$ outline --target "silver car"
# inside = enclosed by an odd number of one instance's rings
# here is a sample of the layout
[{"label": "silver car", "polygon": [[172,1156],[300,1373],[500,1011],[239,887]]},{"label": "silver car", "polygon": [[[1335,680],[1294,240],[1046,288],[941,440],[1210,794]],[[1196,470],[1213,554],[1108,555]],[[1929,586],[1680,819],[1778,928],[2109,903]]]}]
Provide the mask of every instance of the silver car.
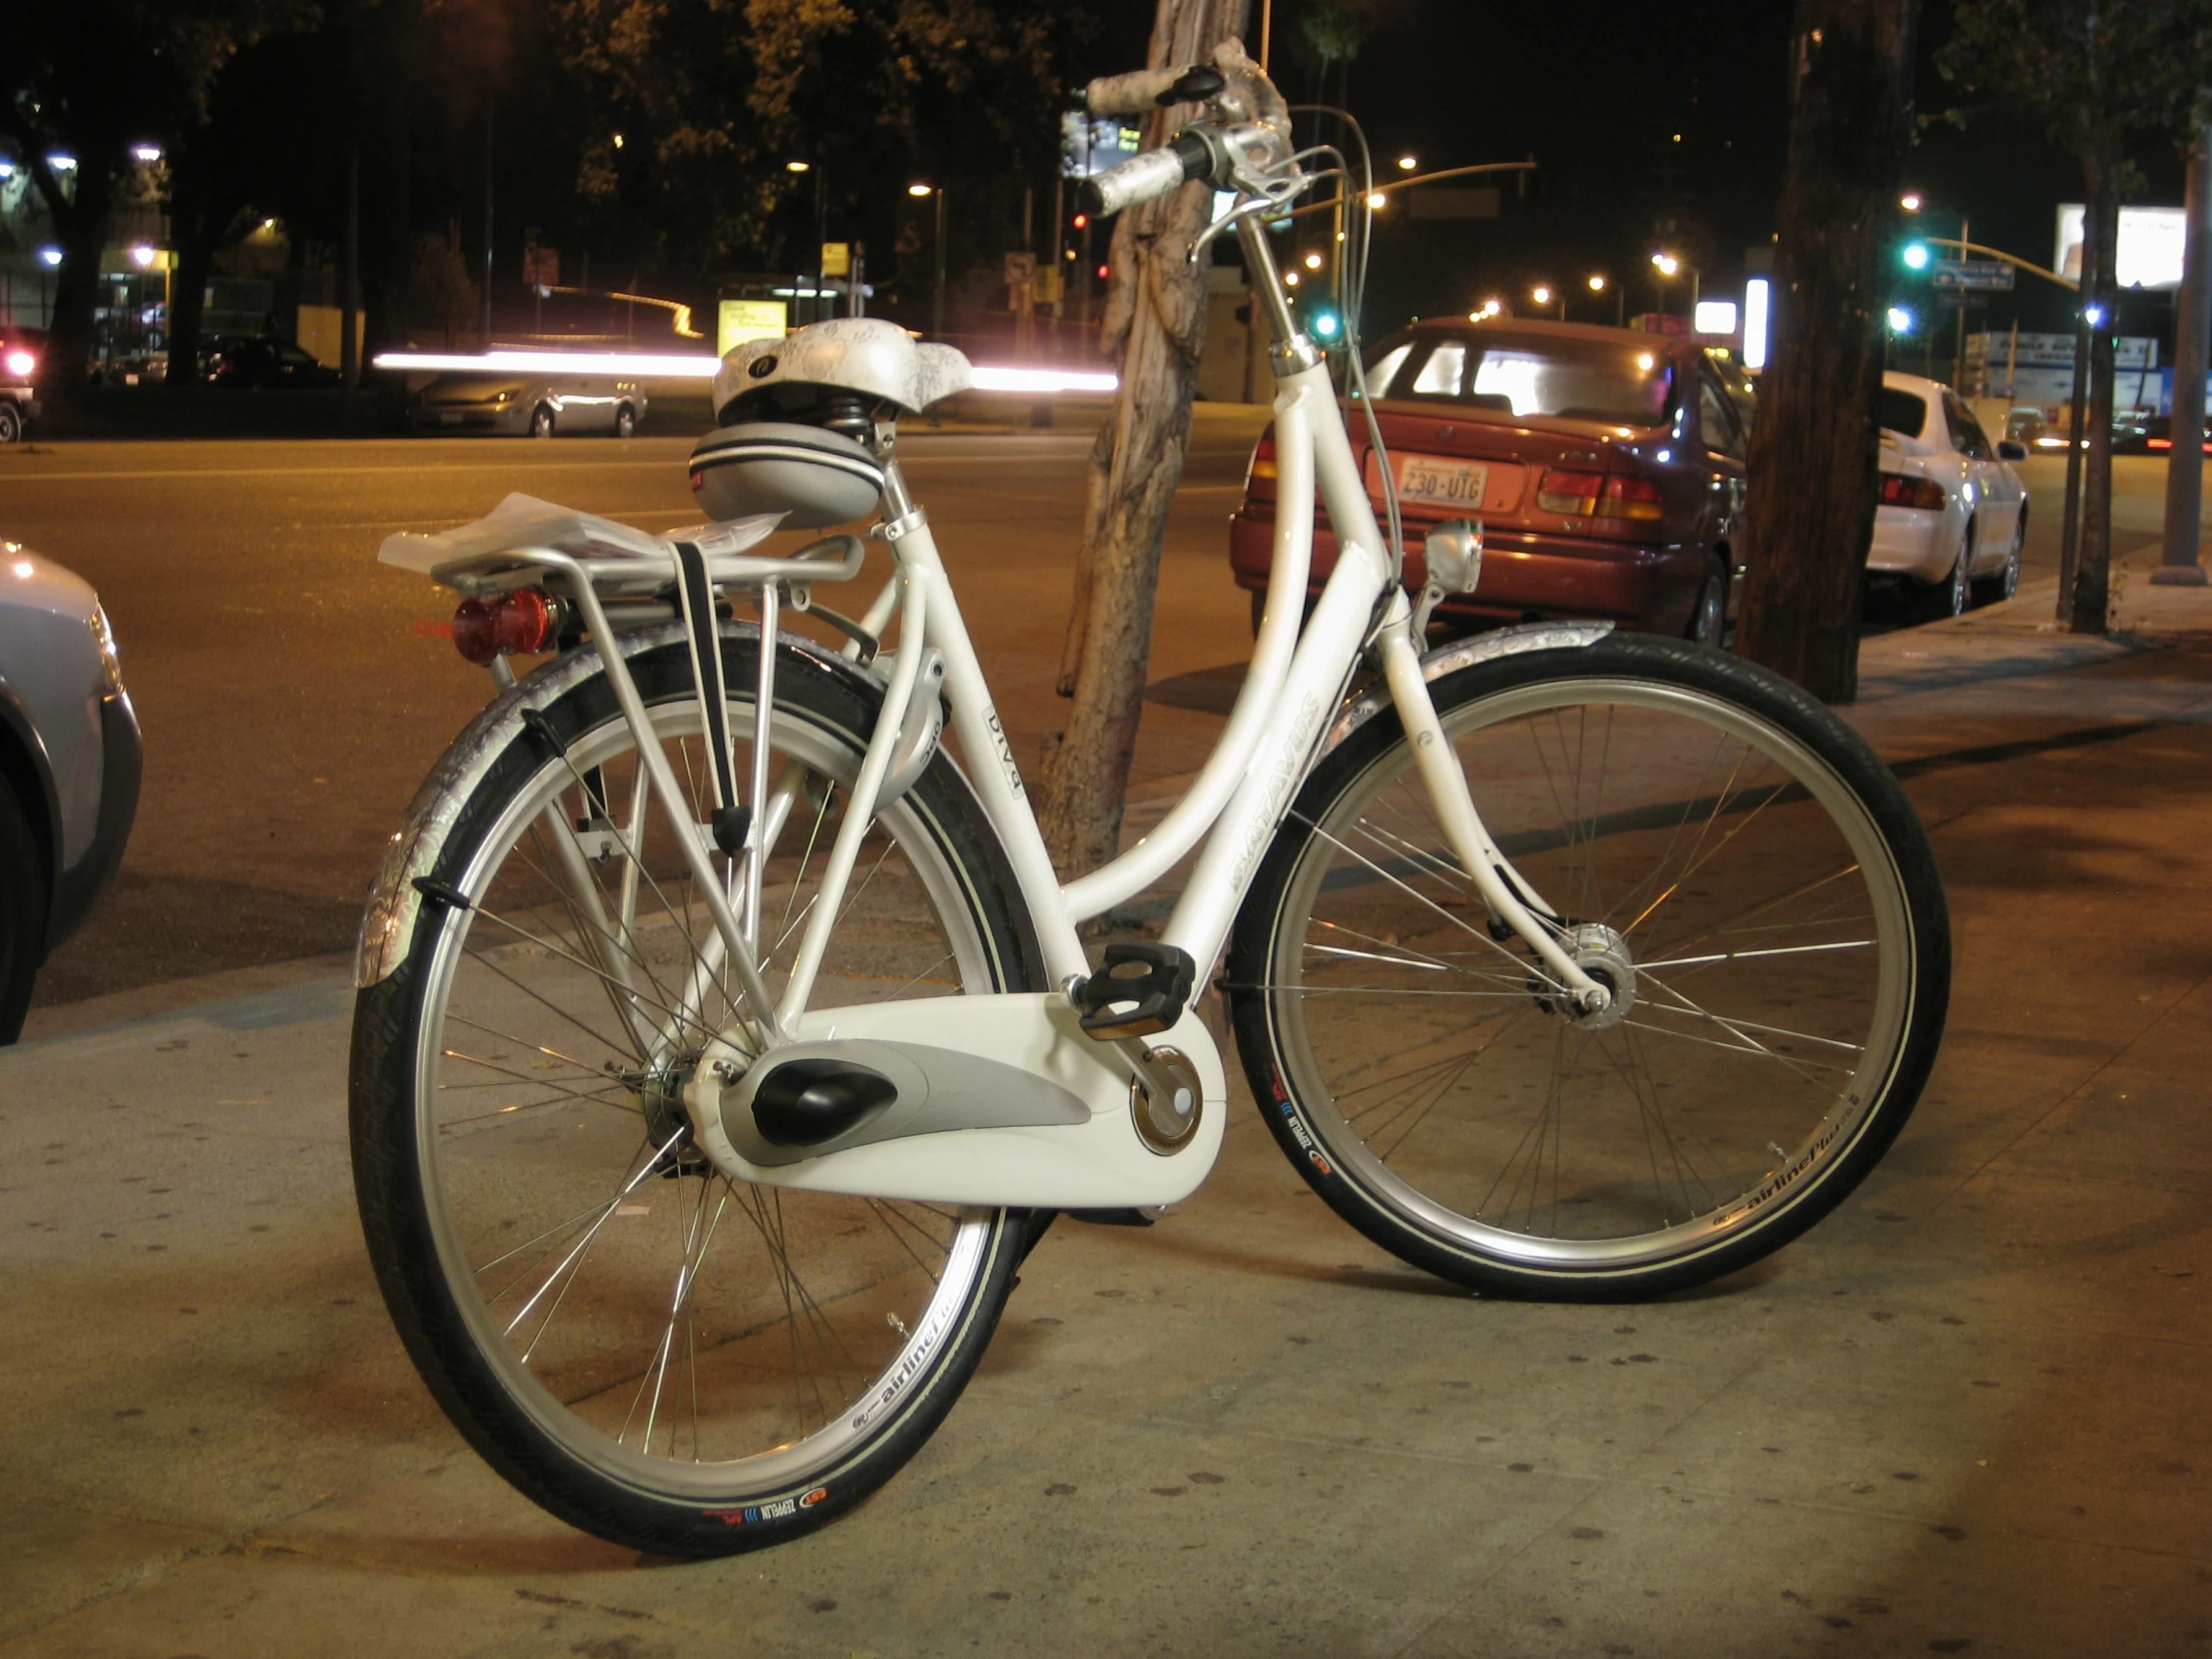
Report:
[{"label": "silver car", "polygon": [[67,569],[12,542],[0,542],[0,1043],[12,1043],[20,1033],[37,970],[52,950],[76,929],[114,878],[135,819],[142,771],[141,737],[134,709],[124,687],[109,621],[90,585]]},{"label": "silver car", "polygon": [[468,372],[441,374],[409,398],[406,423],[417,432],[489,433],[551,437],[557,433],[631,436],[648,405],[640,383],[596,374],[493,374]]}]

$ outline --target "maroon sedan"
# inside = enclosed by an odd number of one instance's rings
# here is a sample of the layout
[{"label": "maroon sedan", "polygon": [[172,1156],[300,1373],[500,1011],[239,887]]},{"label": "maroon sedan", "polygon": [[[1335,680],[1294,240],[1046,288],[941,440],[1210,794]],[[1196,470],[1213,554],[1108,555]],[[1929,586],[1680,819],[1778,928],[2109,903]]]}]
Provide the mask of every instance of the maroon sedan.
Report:
[{"label": "maroon sedan", "polygon": [[[1731,545],[1744,497],[1746,435],[1727,370],[1692,339],[1607,327],[1516,319],[1423,321],[1382,342],[1369,357],[1368,386],[1397,484],[1405,541],[1404,580],[1416,591],[1425,578],[1421,549],[1427,527],[1442,519],[1475,518],[1484,526],[1484,558],[1476,594],[1446,602],[1439,615],[1461,631],[1539,619],[1605,618],[1627,627],[1722,644],[1736,566]],[[1277,468],[1271,427],[1254,451],[1244,499],[1231,521],[1231,562],[1238,583],[1253,591],[1256,619],[1272,558]],[[1324,517],[1317,523],[1311,581],[1317,595],[1335,563],[1336,540]],[[1357,409],[1348,422],[1382,519],[1380,467]]]}]

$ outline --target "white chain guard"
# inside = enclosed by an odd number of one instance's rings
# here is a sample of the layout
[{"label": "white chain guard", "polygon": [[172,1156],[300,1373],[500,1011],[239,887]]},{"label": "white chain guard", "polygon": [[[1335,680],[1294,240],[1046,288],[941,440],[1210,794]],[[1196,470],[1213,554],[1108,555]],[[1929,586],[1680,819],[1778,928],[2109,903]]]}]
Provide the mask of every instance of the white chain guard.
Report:
[{"label": "white chain guard", "polygon": [[1179,1049],[1201,1078],[1204,1106],[1195,1135],[1172,1155],[1153,1152],[1133,1125],[1129,1064],[1115,1048],[1081,1033],[1076,1009],[1058,992],[932,998],[811,1010],[792,1024],[791,1039],[816,1044],[834,1038],[865,1038],[957,1050],[1028,1071],[1077,1095],[1090,1109],[1089,1121],[1074,1124],[951,1130],[863,1144],[775,1168],[751,1164],[730,1142],[721,1122],[724,1082],[713,1070],[719,1061],[746,1065],[743,1055],[721,1039],[709,1047],[684,1095],[695,1134],[712,1161],[732,1177],[767,1186],[951,1204],[1066,1209],[1101,1209],[1166,1205],[1188,1197],[1210,1172],[1223,1138],[1228,1103],[1226,1075],[1212,1034],[1195,1011],[1187,1010],[1174,1029],[1147,1040],[1149,1047]]}]

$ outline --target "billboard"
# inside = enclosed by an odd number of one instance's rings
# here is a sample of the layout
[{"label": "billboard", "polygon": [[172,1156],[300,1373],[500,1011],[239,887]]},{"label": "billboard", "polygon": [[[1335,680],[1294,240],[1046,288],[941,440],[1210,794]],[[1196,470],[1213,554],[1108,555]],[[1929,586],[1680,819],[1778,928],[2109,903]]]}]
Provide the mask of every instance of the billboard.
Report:
[{"label": "billboard", "polygon": [[726,354],[739,344],[755,339],[784,337],[788,332],[788,307],[784,300],[721,299],[718,306],[716,351],[719,355]]},{"label": "billboard", "polygon": [[1093,176],[1136,155],[1142,138],[1138,127],[1124,125],[1121,117],[1092,117],[1072,111],[1063,113],[1060,164],[1062,178],[1079,179]]},{"label": "billboard", "polygon": [[[2187,215],[2182,208],[2124,207],[2120,209],[2116,255],[2116,278],[2120,288],[2174,288],[2180,283]],[[2051,269],[2070,279],[2080,280],[2084,210],[2081,204],[2060,204],[2056,216],[2056,246]]]}]

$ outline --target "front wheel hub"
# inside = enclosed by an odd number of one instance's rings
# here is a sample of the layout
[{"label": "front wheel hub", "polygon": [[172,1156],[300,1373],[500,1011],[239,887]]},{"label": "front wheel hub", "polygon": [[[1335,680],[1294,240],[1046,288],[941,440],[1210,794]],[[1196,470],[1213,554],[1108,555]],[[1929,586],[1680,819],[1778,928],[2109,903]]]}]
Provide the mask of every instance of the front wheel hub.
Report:
[{"label": "front wheel hub", "polygon": [[1574,962],[1609,994],[1605,1005],[1576,1014],[1576,1022],[1588,1029],[1603,1029],[1619,1023],[1636,1003],[1637,980],[1632,955],[1621,933],[1601,923],[1586,923],[1574,925],[1569,937],[1569,953]]},{"label": "front wheel hub", "polygon": [[1619,932],[1599,922],[1570,925],[1561,941],[1571,959],[1607,994],[1602,1006],[1578,1007],[1575,995],[1548,978],[1532,976],[1525,983],[1536,1005],[1546,1013],[1563,1015],[1586,1029],[1604,1029],[1619,1023],[1636,1002],[1637,981],[1632,954]]}]

